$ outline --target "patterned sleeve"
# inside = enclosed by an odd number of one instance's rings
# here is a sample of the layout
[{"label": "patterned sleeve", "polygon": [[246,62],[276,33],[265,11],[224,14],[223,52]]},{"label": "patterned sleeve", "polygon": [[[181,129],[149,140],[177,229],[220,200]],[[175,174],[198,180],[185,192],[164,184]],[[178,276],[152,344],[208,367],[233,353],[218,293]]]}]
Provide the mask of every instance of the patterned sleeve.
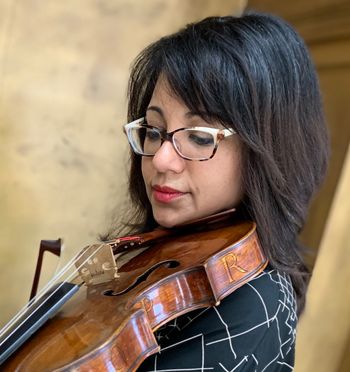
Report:
[{"label": "patterned sleeve", "polygon": [[239,289],[222,301],[220,305],[190,313],[176,319],[159,330],[156,335],[161,348],[159,353],[147,359],[137,371],[212,371],[259,372],[292,371],[294,364],[294,354],[297,318],[295,296],[289,277],[274,270],[268,270]]}]

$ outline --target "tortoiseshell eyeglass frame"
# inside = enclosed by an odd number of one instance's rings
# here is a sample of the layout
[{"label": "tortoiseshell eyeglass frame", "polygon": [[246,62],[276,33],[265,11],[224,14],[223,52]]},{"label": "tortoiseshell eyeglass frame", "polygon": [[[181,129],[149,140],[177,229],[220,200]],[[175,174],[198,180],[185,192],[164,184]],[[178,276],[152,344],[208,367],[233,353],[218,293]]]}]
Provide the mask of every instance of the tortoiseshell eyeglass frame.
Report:
[{"label": "tortoiseshell eyeglass frame", "polygon": [[[134,144],[133,138],[130,131],[134,128],[147,128],[158,131],[161,137],[161,145],[166,141],[170,141],[172,145],[178,155],[182,158],[186,160],[193,161],[206,161],[213,158],[217,150],[219,144],[224,138],[228,137],[237,133],[237,132],[232,129],[223,129],[204,127],[197,127],[179,128],[171,132],[166,132],[165,129],[153,126],[147,124],[144,117],[138,119],[124,125],[124,133],[127,135],[128,141],[133,151],[137,154],[143,156],[150,157],[154,156],[156,152],[153,154],[149,154],[138,151]],[[184,156],[179,150],[174,142],[173,137],[175,133],[188,129],[201,131],[212,134],[215,141],[213,151],[210,157],[196,159]]]}]

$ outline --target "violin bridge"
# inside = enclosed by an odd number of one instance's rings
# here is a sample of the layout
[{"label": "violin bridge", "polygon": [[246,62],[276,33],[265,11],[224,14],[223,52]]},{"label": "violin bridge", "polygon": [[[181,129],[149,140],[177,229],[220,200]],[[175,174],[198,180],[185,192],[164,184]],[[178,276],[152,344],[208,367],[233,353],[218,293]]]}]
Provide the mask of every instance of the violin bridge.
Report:
[{"label": "violin bridge", "polygon": [[108,244],[94,244],[88,246],[84,248],[79,258],[77,259],[75,264],[80,276],[87,286],[92,286],[110,281],[115,279],[119,277],[118,271],[111,246]]}]

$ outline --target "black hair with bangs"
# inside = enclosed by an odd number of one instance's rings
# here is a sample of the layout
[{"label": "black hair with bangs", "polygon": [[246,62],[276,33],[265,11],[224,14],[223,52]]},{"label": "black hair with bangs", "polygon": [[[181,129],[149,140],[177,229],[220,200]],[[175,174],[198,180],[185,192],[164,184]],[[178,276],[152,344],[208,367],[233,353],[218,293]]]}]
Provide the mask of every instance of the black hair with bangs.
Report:
[{"label": "black hair with bangs", "polygon": [[[225,127],[232,128],[237,132],[243,142],[243,185],[245,195],[239,209],[243,215],[255,221],[262,246],[272,266],[290,275],[297,295],[299,313],[303,310],[308,278],[308,271],[302,256],[302,247],[298,240],[298,236],[304,224],[310,201],[325,175],[328,158],[328,136],[322,106],[317,76],[304,43],[292,27],[278,17],[264,14],[249,13],[239,17],[211,17],[189,25],[178,32],[160,39],[143,50],[133,64],[129,82],[128,99],[128,120],[132,121],[144,116],[158,78],[165,77],[173,93],[181,99],[191,111],[204,112],[205,119],[219,120]],[[128,220],[129,232],[152,230],[156,226],[141,174],[141,157],[131,152],[131,163],[129,177],[129,191],[133,208]]]}]

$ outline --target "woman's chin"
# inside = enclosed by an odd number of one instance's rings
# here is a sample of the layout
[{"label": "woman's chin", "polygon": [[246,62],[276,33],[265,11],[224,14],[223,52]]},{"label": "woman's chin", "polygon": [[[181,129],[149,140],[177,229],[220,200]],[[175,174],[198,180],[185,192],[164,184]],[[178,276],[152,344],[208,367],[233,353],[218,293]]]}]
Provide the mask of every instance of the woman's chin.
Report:
[{"label": "woman's chin", "polygon": [[176,223],[176,221],[174,221],[167,219],[161,219],[155,218],[155,219],[159,226],[166,228],[172,228],[179,224],[180,223]]},{"label": "woman's chin", "polygon": [[155,213],[154,216],[155,221],[161,226],[165,228],[172,228],[178,225],[185,223],[187,219],[180,216],[179,213],[158,213],[160,214]]}]

